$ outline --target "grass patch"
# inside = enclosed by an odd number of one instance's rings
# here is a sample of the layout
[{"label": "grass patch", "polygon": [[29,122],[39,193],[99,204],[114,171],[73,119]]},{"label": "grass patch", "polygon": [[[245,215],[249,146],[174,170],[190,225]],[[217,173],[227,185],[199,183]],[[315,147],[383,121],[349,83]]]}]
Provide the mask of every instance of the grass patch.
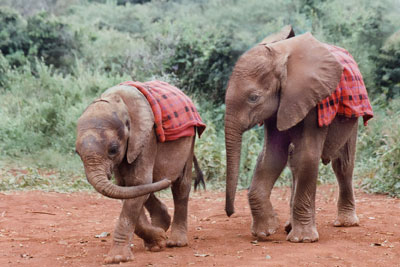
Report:
[{"label": "grass patch", "polygon": [[0,169],[0,191],[29,190],[37,190],[48,191],[65,192],[88,191],[94,191],[93,187],[87,182],[86,177],[73,172],[25,167],[18,167],[2,166]]}]

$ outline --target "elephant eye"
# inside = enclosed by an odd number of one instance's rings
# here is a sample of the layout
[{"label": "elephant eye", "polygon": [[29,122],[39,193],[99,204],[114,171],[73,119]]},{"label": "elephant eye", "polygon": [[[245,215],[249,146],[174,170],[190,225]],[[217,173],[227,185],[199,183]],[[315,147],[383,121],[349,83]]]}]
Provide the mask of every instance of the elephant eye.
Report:
[{"label": "elephant eye", "polygon": [[111,144],[111,145],[108,150],[108,154],[111,156],[113,156],[117,154],[119,149],[118,144]]},{"label": "elephant eye", "polygon": [[257,102],[260,97],[259,95],[254,94],[250,94],[248,98],[249,102],[253,103]]}]

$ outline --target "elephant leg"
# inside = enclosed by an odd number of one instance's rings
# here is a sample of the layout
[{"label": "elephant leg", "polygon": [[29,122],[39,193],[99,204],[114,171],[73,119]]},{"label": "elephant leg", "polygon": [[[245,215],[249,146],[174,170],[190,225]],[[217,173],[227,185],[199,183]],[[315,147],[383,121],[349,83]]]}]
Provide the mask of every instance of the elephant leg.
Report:
[{"label": "elephant leg", "polygon": [[148,199],[145,204],[146,209],[149,211],[151,219],[151,223],[154,227],[155,226],[162,228],[166,232],[170,226],[171,222],[171,218],[168,212],[168,209],[166,205],[161,201],[153,194],[150,194],[149,198]]},{"label": "elephant leg", "polygon": [[357,127],[354,127],[353,133],[349,139],[339,152],[339,157],[332,161],[332,167],[336,175],[338,181],[339,187],[339,196],[337,205],[338,209],[337,219],[334,222],[334,226],[356,226],[359,224],[359,220],[356,214],[355,207],[355,201],[352,180],[355,156],[357,133]]},{"label": "elephant leg", "polygon": [[172,186],[172,190],[174,203],[174,213],[172,225],[171,230],[171,235],[167,242],[167,247],[182,247],[188,245],[187,230],[187,225],[188,205],[189,195],[191,188],[192,161],[192,159],[190,156],[190,160],[186,162],[182,176],[175,181]]},{"label": "elephant leg", "polygon": [[128,199],[123,201],[123,205],[121,213],[115,229],[114,234],[112,246],[105,260],[105,264],[117,263],[129,261],[133,259],[133,255],[130,246],[133,235],[139,216],[134,216],[134,213],[138,215],[142,212],[143,206],[147,196],[143,196],[133,199]]},{"label": "elephant leg", "polygon": [[[292,181],[291,190],[290,209],[292,212],[293,206],[294,196],[295,194],[294,195],[295,190],[294,192],[296,186],[295,184],[295,180],[293,177]],[[285,224],[284,228],[286,233],[288,233],[290,232],[292,228],[290,220],[290,218]]]},{"label": "elephant leg", "polygon": [[290,156],[289,163],[294,179],[291,211],[290,218],[290,224],[291,228],[286,240],[293,242],[314,242],[318,240],[319,236],[316,228],[315,215],[315,202],[316,188],[318,173],[319,161],[322,154],[324,142],[326,138],[328,130],[327,128],[317,128],[315,124],[316,111],[312,110],[303,122],[293,129],[291,133],[293,147],[293,151]]},{"label": "elephant leg", "polygon": [[251,229],[253,236],[257,237],[258,240],[262,241],[266,240],[269,235],[274,234],[279,226],[279,221],[270,201],[271,191],[277,179],[287,163],[289,141],[287,137],[276,130],[266,126],[265,136],[266,140],[263,149],[259,155],[256,166],[251,185],[249,189],[248,196],[249,203],[252,215],[252,225]]},{"label": "elephant leg", "polygon": [[[291,191],[290,206],[290,210],[292,210],[293,206],[295,187],[296,187],[295,183],[296,181],[293,176],[292,178]],[[290,218],[285,224],[284,230],[285,228],[286,233],[289,233],[291,231],[291,227]],[[293,153],[294,147],[294,146],[292,143],[289,147],[289,159]]]},{"label": "elephant leg", "polygon": [[150,251],[155,252],[163,250],[166,246],[167,234],[166,236],[165,230],[159,227],[153,225],[149,222],[143,208],[142,208],[135,230],[135,234],[144,240],[144,244],[146,248]]},{"label": "elephant leg", "polygon": [[292,193],[293,192],[291,204],[290,224],[285,229],[291,229],[286,239],[292,242],[312,242],[317,241],[319,237],[316,229],[315,218],[315,203],[316,185],[318,173],[318,159],[311,155],[304,155],[304,153],[298,153],[302,155],[296,161],[296,165],[297,167],[292,169],[294,180]]}]

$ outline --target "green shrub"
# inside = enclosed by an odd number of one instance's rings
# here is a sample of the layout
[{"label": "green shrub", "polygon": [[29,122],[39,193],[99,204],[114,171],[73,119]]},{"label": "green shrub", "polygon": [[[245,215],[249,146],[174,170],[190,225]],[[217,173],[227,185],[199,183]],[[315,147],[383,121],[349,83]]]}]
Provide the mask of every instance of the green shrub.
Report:
[{"label": "green shrub", "polygon": [[26,37],[26,26],[23,19],[21,17],[17,12],[10,9],[4,8],[0,8],[0,49],[4,55],[8,55],[16,52],[20,50],[28,51],[29,47],[29,41]]},{"label": "green shrub", "polygon": [[400,31],[397,31],[386,41],[384,46],[380,50],[379,55],[372,58],[376,60],[377,68],[376,67],[377,84],[379,89],[378,92],[384,94],[387,99],[395,98],[400,96]]},{"label": "green shrub", "polygon": [[30,41],[26,31],[26,23],[16,11],[10,9],[4,8],[0,8],[0,50],[2,54],[6,57],[8,61],[11,66],[20,66],[26,64],[26,59],[25,57],[28,53],[31,42]]},{"label": "green shrub", "polygon": [[28,66],[21,70],[13,70],[8,74],[7,89],[1,93],[0,106],[0,155],[15,157],[15,156],[32,155],[50,147],[59,152],[68,154],[74,152],[75,133],[76,121],[88,104],[104,90],[126,79],[126,77],[104,75],[83,69],[79,69],[80,77],[70,75],[64,76],[56,73],[42,62],[36,62],[36,76],[31,75],[32,71]]},{"label": "green shrub", "polygon": [[359,134],[357,160],[356,164],[355,177],[361,181],[361,187],[369,192],[380,193],[386,193],[392,196],[400,197],[400,124],[398,119],[400,116],[400,99],[392,100],[388,108],[377,108],[374,110],[375,116],[369,123],[367,128],[362,127]]},{"label": "green shrub", "polygon": [[[204,122],[207,124],[207,128],[201,138],[196,140],[195,153],[206,179],[210,184],[219,188],[224,185],[226,176],[226,156],[224,130],[224,119],[225,105],[216,105],[210,102],[199,101],[198,110]],[[244,133],[242,141],[241,161],[239,179],[238,184],[240,188],[247,188],[250,184],[257,158],[263,144],[263,127],[257,127]]]},{"label": "green shrub", "polygon": [[22,0],[0,0],[0,7],[10,7],[18,11],[21,15],[21,16],[25,18],[30,17],[38,13],[43,11],[59,15],[66,13],[69,9],[71,5],[77,4],[79,3],[84,4],[85,0],[36,0],[32,1]]},{"label": "green shrub", "polygon": [[[141,4],[149,2],[151,2],[151,0],[116,0],[114,1],[118,4],[116,5],[126,5],[127,3],[134,4]],[[110,0],[89,0],[89,2],[105,3]]]},{"label": "green shrub", "polygon": [[47,65],[52,65],[65,71],[71,71],[75,60],[75,56],[79,53],[79,48],[81,45],[79,34],[72,32],[68,25],[60,21],[55,17],[46,12],[42,12],[28,18],[27,21],[23,20],[19,14],[12,10],[8,9],[0,9],[0,50],[7,59],[10,65],[18,67],[27,64],[27,59],[34,65],[36,58],[43,58]]},{"label": "green shrub", "polygon": [[80,41],[78,33],[73,33],[68,25],[60,21],[55,17],[45,12],[41,12],[27,19],[27,28],[28,36],[31,41],[32,45],[30,48],[29,53],[31,56],[35,56],[39,58],[43,58],[47,65],[52,65],[58,68],[69,70],[73,67],[75,56],[79,53]]},{"label": "green shrub", "polygon": [[225,90],[228,79],[232,69],[238,57],[243,51],[235,51],[232,45],[233,40],[230,35],[224,34],[201,35],[201,39],[185,35],[176,46],[174,55],[165,63],[167,72],[171,72],[176,75],[179,83],[179,87],[184,89],[189,93],[200,93],[208,98],[208,99],[217,103],[224,103]]},{"label": "green shrub", "polygon": [[135,4],[145,4],[143,3],[151,2],[151,0],[117,0],[117,4],[120,5],[124,5],[128,3]]},{"label": "green shrub", "polygon": [[[10,68],[10,66],[7,60],[3,55],[1,51],[0,52],[0,88],[3,88],[5,85],[7,81],[7,73]],[[1,94],[1,90],[0,92]]]}]

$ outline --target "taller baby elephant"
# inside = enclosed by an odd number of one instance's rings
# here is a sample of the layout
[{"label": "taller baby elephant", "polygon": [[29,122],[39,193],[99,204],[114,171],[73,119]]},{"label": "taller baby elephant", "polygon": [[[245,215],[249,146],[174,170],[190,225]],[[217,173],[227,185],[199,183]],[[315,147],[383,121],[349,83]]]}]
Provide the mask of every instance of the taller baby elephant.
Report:
[{"label": "taller baby elephant", "polygon": [[[114,233],[112,246],[105,260],[106,263],[117,263],[132,260],[131,243],[133,232],[143,239],[146,247],[152,251],[157,251],[169,246],[187,246],[187,214],[189,193],[191,188],[191,175],[196,131],[201,135],[205,126],[191,100],[178,89],[164,82],[153,81],[144,83],[136,82],[125,82],[106,91],[89,105],[78,120],[77,129],[76,151],[82,159],[87,179],[98,192],[110,198],[123,199],[123,206]],[[174,208],[171,236],[167,239],[166,232],[170,225],[170,217],[166,206],[152,193],[172,185]],[[150,224],[143,208],[148,209],[151,219]],[[114,172],[116,184],[109,181]]]},{"label": "taller baby elephant", "polygon": [[290,220],[286,226],[287,240],[294,242],[313,242],[319,240],[315,219],[315,199],[319,160],[326,164],[331,162],[339,184],[338,211],[334,226],[349,226],[358,225],[359,221],[356,215],[352,179],[356,146],[358,116],[362,116],[365,124],[373,115],[361,74],[355,61],[347,51],[341,48],[319,42],[309,33],[295,37],[291,27],[287,26],[280,32],[267,37],[259,44],[242,55],[237,62],[229,81],[226,96],[225,130],[227,163],[226,192],[226,212],[229,217],[234,211],[235,192],[238,180],[242,134],[257,124],[263,124],[265,132],[264,146],[258,158],[248,196],[252,217],[252,234],[259,240],[264,240],[278,229],[278,220],[270,201],[271,190],[287,163],[292,171],[293,179],[290,206]]}]

